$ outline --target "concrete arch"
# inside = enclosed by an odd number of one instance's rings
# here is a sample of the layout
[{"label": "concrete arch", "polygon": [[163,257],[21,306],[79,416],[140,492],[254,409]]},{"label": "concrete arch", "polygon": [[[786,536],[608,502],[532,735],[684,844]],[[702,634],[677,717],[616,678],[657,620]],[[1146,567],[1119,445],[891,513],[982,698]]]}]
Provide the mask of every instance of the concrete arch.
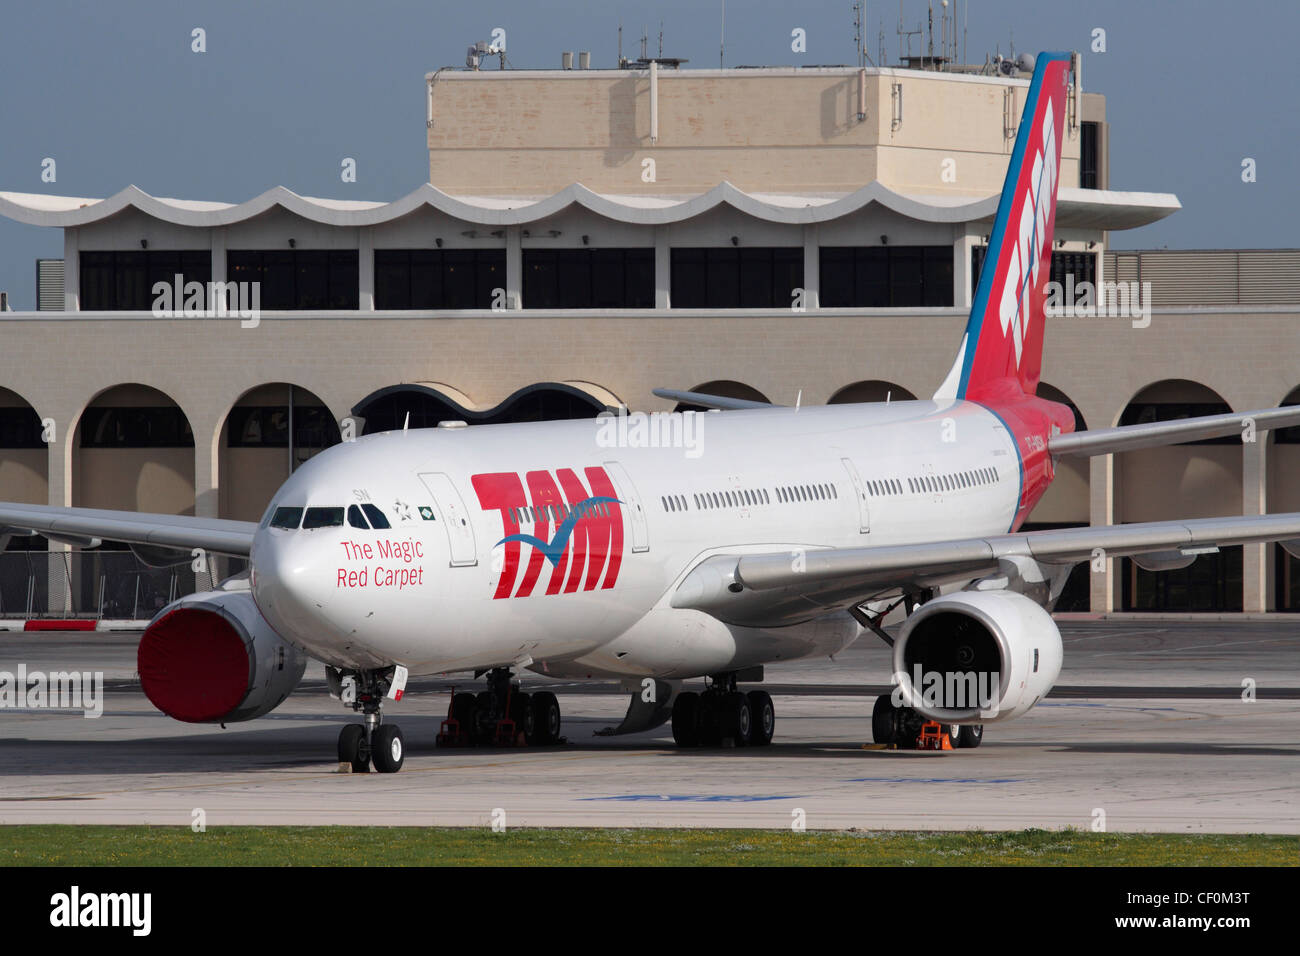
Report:
[{"label": "concrete arch", "polygon": [[[1136,391],[1121,409],[1115,424],[1132,424],[1138,422],[1125,419],[1132,407],[1140,405],[1152,406],[1199,405],[1207,408],[1214,406],[1218,411],[1200,411],[1193,414],[1215,414],[1233,410],[1225,398],[1213,388],[1203,383],[1187,379],[1163,379],[1151,383]],[[1151,420],[1170,420],[1165,417]],[[1190,415],[1178,415],[1174,417],[1190,417]]]},{"label": "concrete arch", "polygon": [[[1114,455],[1115,522],[1132,522],[1240,515],[1243,509],[1243,445],[1239,435],[1222,439],[1131,451]],[[1243,608],[1243,549],[1237,547],[1199,556],[1193,565],[1185,569],[1154,573],[1140,571],[1129,558],[1119,562],[1119,604],[1125,610],[1163,610],[1175,603],[1190,610],[1234,611]],[[1203,383],[1186,379],[1163,379],[1139,389],[1120,412],[1119,424],[1132,424],[1222,413],[1232,410],[1219,392]]]},{"label": "concrete arch", "polygon": [[440,421],[459,420],[472,424],[490,424],[594,417],[602,411],[617,407],[618,399],[611,392],[587,383],[541,382],[520,388],[491,408],[477,408],[462,393],[423,383],[411,383],[388,386],[371,393],[353,407],[352,414],[365,420],[362,434],[401,429],[409,417],[409,427],[435,427]]},{"label": "concrete arch", "polygon": [[49,448],[43,436],[41,417],[33,405],[16,391],[0,387],[0,489],[5,500],[36,504],[47,504],[49,490]]},{"label": "concrete arch", "polygon": [[177,514],[195,513],[195,439],[187,413],[170,395],[154,387],[137,383],[124,383],[101,390],[83,407],[69,435],[68,449],[71,457],[71,504],[76,506]]},{"label": "concrete arch", "polygon": [[827,404],[854,403],[865,403],[916,400],[916,395],[901,385],[883,380],[863,380],[845,386],[839,389],[827,400]]},{"label": "concrete arch", "polygon": [[[217,513],[220,517],[252,521],[259,519],[275,493],[296,467],[325,448],[338,443],[342,438],[339,426],[325,402],[311,390],[291,382],[273,382],[252,387],[239,396],[224,413],[213,435],[213,460],[217,462]],[[292,437],[288,428],[291,408],[294,425]]]}]

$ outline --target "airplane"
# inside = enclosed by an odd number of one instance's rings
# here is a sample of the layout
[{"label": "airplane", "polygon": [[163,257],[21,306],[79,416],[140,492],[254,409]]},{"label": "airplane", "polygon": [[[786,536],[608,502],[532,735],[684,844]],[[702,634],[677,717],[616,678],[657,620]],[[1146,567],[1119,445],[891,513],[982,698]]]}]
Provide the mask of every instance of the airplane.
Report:
[{"label": "airplane", "polygon": [[[0,534],[43,534],[57,542],[91,547],[106,539],[126,542],[147,562],[197,549],[247,559],[249,571],[164,607],[147,626],[137,652],[142,689],[160,711],[184,722],[250,721],[278,707],[298,685],[309,657],[324,663],[331,693],[362,718],[338,735],[338,760],[357,771],[397,772],[406,758],[403,734],[383,709],[401,700],[410,675],[487,674],[487,690],[453,695],[444,742],[552,744],[560,740],[561,712],[553,692],[525,693],[515,678],[524,669],[554,677],[620,679],[631,700],[617,734],[643,731],[670,722],[678,746],[770,745],[777,720],[770,694],[740,687],[761,680],[765,664],[839,652],[869,630],[891,644],[895,691],[874,701],[871,730],[877,743],[910,746],[928,722],[940,723],[958,749],[979,745],[985,724],[1021,717],[1050,691],[1062,666],[1062,639],[1049,611],[1075,564],[1130,555],[1147,567],[1183,567],[1202,551],[1240,543],[1300,540],[1300,514],[1255,515],[1028,532],[1018,530],[1054,479],[1056,461],[1239,433],[1248,418],[1258,430],[1300,424],[1299,407],[1074,432],[1071,409],[1037,396],[1070,56],[1043,52],[1037,59],[969,319],[950,372],[930,400],[794,408],[664,389],[655,393],[709,410],[655,414],[667,441],[633,441],[630,416],[466,427],[460,422],[366,436],[328,448],[297,469],[276,492],[260,522],[0,503]],[[895,638],[882,628],[886,614],[900,607],[907,615]]]}]

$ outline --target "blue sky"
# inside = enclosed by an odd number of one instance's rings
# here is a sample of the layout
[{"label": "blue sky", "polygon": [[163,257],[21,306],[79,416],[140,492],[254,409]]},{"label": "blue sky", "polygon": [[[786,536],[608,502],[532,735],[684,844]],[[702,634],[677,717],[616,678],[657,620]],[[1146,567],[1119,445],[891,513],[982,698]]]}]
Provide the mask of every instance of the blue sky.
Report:
[{"label": "blue sky", "polygon": [[[510,62],[517,68],[558,67],[562,50],[590,50],[596,68],[615,65],[619,21],[623,22],[625,53],[635,55],[642,26],[649,27],[653,52],[662,20],[666,54],[690,58],[691,67],[717,67],[722,2],[649,2],[561,0],[461,3],[397,0],[109,0],[92,3],[46,0],[7,5],[0,17],[0,190],[105,197],[132,183],[155,195],[240,202],[276,184],[315,196],[388,200],[405,194],[427,179],[422,75],[441,65],[462,65],[467,44],[506,28]],[[968,51],[973,62],[1014,40],[1016,50],[1075,49],[1084,53],[1084,87],[1107,95],[1112,188],[1175,192],[1185,208],[1163,223],[1112,235],[1112,248],[1253,248],[1300,246],[1293,224],[1300,194],[1292,170],[1297,147],[1294,64],[1300,5],[1186,0],[1093,0],[1087,4],[975,0],[970,9]],[[729,0],[726,10],[727,64],[851,63],[855,58],[850,0],[801,3]],[[34,259],[62,255],[61,232],[0,220],[0,282],[18,310],[34,307]],[[866,10],[872,55],[882,24],[891,63],[898,55],[897,2],[876,0]],[[341,183],[338,163],[347,155],[358,161],[357,183]],[[807,30],[807,55],[792,54],[789,35],[796,26]],[[926,17],[924,0],[903,0],[909,24]],[[1258,182],[1241,183],[1241,158],[1256,159]],[[207,53],[191,53],[191,29],[206,29]],[[1106,29],[1107,53],[1090,53],[1092,29]],[[40,181],[44,157],[57,161],[57,183]]]}]

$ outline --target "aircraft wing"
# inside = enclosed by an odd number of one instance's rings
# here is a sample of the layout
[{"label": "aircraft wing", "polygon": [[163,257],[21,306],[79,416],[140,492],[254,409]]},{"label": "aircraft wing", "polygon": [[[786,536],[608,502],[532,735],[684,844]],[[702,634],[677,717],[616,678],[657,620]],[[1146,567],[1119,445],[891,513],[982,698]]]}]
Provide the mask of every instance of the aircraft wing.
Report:
[{"label": "aircraft wing", "polygon": [[1253,432],[1300,425],[1300,405],[1278,408],[1132,425],[1057,435],[1049,439],[1048,448],[1053,456],[1071,455],[1092,456],[1232,435],[1245,435],[1248,429]]},{"label": "aircraft wing", "polygon": [[0,535],[41,533],[55,541],[91,546],[105,539],[156,548],[176,549],[188,552],[195,548],[223,555],[248,557],[257,523],[222,519],[82,508],[69,508],[0,502]]},{"label": "aircraft wing", "polygon": [[1183,556],[1222,546],[1300,538],[1300,513],[1164,521],[1029,532],[925,543],[841,549],[787,550],[759,554],[717,555],[707,558],[689,572],[669,598],[673,607],[702,610],[731,625],[776,626],[795,623],[871,600],[881,600],[907,590],[920,590],[1006,571],[1008,560],[1027,559],[1049,565],[1071,565],[1094,558],[1151,555]]}]

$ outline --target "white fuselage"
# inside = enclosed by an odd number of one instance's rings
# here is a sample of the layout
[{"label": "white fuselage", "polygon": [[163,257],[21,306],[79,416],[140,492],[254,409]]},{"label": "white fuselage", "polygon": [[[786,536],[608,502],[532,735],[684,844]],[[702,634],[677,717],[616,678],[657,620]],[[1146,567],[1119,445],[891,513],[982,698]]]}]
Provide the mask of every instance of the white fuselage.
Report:
[{"label": "white fuselage", "polygon": [[[711,555],[891,545],[1007,532],[1021,496],[1020,462],[1013,439],[998,417],[975,403],[912,402],[769,409],[490,426],[426,429],[369,436],[326,450],[297,471],[278,492],[256,535],[251,556],[254,598],[275,630],[324,662],[343,667],[406,666],[413,675],[515,664],[554,674],[688,677],[842,649],[858,635],[859,627],[846,613],[766,629],[729,626],[702,612],[670,607],[672,593],[686,572]],[[392,528],[337,526],[337,511],[355,505],[381,511]],[[280,508],[320,508],[313,529],[273,527],[272,519]]]}]

